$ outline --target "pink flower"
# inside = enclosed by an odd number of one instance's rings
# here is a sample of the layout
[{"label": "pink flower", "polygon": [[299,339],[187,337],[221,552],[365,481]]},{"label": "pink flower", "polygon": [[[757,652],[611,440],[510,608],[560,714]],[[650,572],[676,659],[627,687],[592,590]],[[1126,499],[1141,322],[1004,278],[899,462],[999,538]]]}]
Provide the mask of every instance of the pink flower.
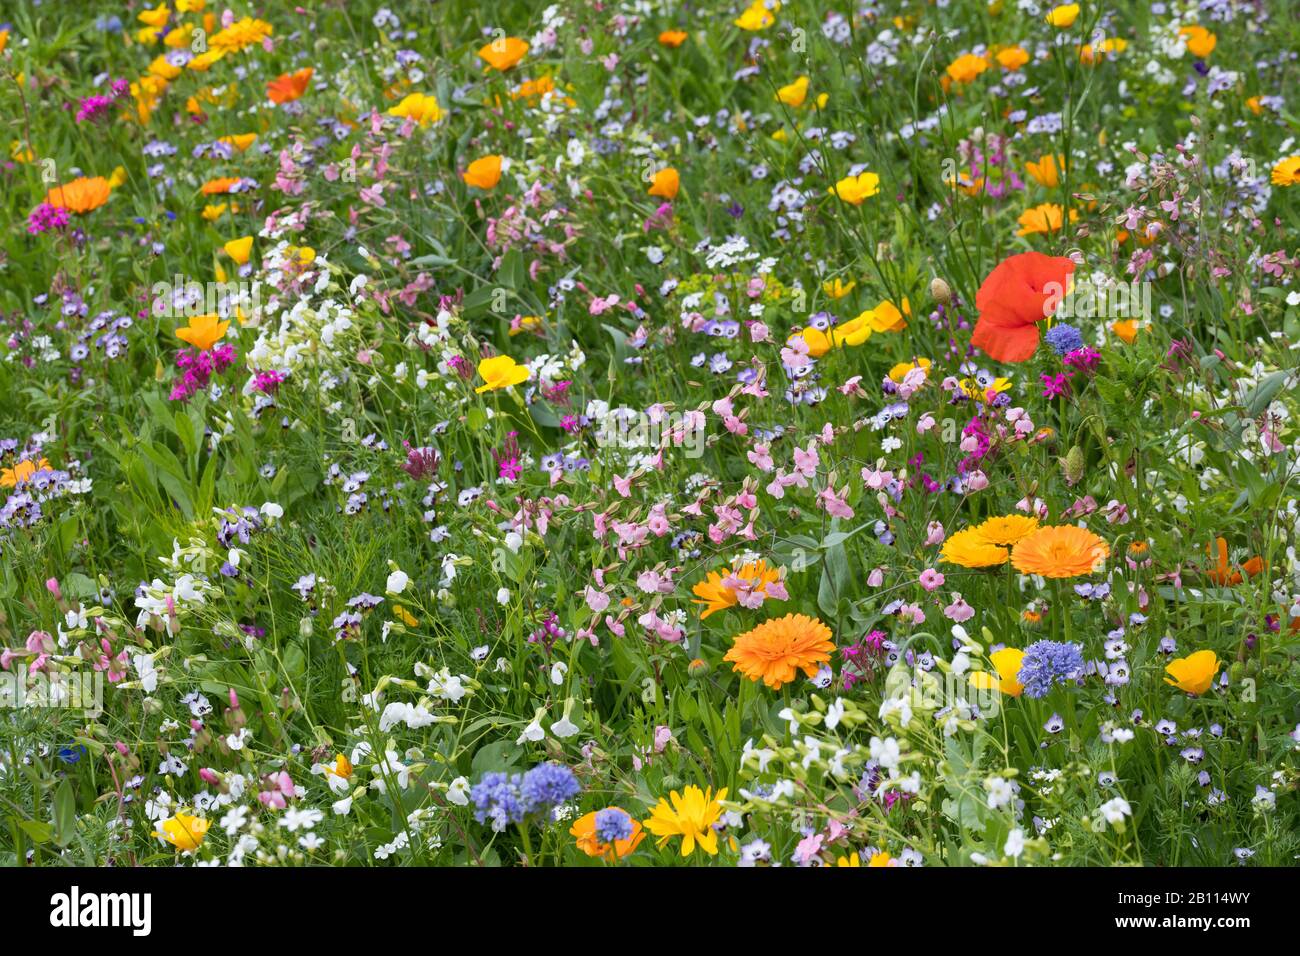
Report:
[{"label": "pink flower", "polygon": [[927,568],[919,577],[919,582],[924,589],[929,592],[933,592],[944,584],[945,578],[943,574],[931,568]]},{"label": "pink flower", "polygon": [[943,609],[944,616],[957,623],[965,622],[975,615],[975,611],[964,599],[960,593],[953,591],[953,602]]}]

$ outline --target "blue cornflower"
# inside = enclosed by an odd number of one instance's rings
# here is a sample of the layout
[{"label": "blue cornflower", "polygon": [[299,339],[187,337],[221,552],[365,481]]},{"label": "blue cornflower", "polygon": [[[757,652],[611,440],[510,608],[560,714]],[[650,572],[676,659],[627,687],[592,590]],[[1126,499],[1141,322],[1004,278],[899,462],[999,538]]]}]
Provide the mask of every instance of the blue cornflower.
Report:
[{"label": "blue cornflower", "polygon": [[566,766],[555,763],[542,763],[531,769],[523,776],[520,791],[528,813],[547,811],[577,796],[581,788],[572,771]]},{"label": "blue cornflower", "polygon": [[489,822],[495,832],[502,832],[509,824],[521,822],[528,813],[520,792],[521,774],[508,775],[500,772],[488,772],[471,790],[471,799],[475,806],[475,818],[481,823]]},{"label": "blue cornflower", "polygon": [[1040,698],[1046,695],[1055,683],[1065,683],[1081,676],[1084,668],[1082,648],[1077,644],[1042,640],[1029,645],[1025,650],[1017,680],[1025,688],[1024,692],[1031,698]]},{"label": "blue cornflower", "polygon": [[1083,341],[1080,331],[1074,326],[1063,323],[1059,323],[1052,326],[1045,334],[1044,339],[1057,355],[1063,356],[1082,347]]},{"label": "blue cornflower", "polygon": [[603,843],[610,843],[629,839],[633,833],[632,820],[627,812],[619,808],[613,807],[599,811],[596,815],[594,821],[594,831],[597,839]]}]

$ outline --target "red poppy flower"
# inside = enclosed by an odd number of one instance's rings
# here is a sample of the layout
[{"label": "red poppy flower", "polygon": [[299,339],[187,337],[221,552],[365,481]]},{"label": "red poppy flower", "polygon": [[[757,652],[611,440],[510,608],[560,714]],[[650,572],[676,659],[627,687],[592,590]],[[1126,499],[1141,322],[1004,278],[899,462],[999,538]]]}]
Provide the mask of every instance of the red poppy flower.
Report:
[{"label": "red poppy flower", "polygon": [[1076,265],[1067,257],[1051,257],[1035,251],[1011,256],[998,264],[986,278],[978,291],[976,301],[979,316],[971,342],[995,361],[1012,363],[1026,361],[1032,356],[1039,342],[1038,323],[1051,316],[1066,292],[1068,280]]}]

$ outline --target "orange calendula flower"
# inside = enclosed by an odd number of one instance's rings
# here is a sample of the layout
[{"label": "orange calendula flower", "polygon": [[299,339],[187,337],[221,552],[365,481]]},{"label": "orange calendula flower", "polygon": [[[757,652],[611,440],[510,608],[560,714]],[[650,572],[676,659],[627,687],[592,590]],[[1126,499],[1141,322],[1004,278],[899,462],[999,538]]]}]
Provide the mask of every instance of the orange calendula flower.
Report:
[{"label": "orange calendula flower", "polygon": [[496,187],[501,179],[503,164],[503,159],[500,155],[493,154],[477,159],[470,163],[462,177],[463,181],[470,186],[485,190],[490,190]]},{"label": "orange calendula flower", "polygon": [[666,167],[657,171],[654,175],[647,194],[673,201],[678,194],[680,186],[680,177],[678,171],[672,167]]},{"label": "orange calendula flower", "polygon": [[186,327],[176,329],[175,333],[176,337],[202,351],[208,351],[224,337],[230,325],[230,321],[221,321],[219,316],[214,313],[209,313],[192,317]]},{"label": "orange calendula flower", "polygon": [[210,825],[210,821],[178,811],[174,816],[161,823],[161,831],[153,831],[153,836],[163,839],[180,851],[189,852],[197,850],[202,843]]},{"label": "orange calendula flower", "polygon": [[679,30],[667,30],[660,33],[657,39],[660,45],[671,48],[679,48],[688,38],[688,32]]},{"label": "orange calendula flower", "polygon": [[75,214],[86,214],[100,207],[106,203],[111,193],[111,185],[109,180],[100,176],[79,178],[49,190],[44,202],[57,208],[63,208]]},{"label": "orange calendula flower", "polygon": [[1282,160],[1271,169],[1271,181],[1273,185],[1288,187],[1300,184],[1300,155],[1293,155]]},{"label": "orange calendula flower", "polygon": [[978,689],[995,689],[1003,694],[1014,697],[1021,697],[1024,687],[1017,679],[1021,669],[1024,651],[1014,648],[1003,648],[990,655],[989,659],[995,670],[996,676],[983,671],[974,672],[970,676],[970,684]]},{"label": "orange calendula flower", "polygon": [[308,67],[290,74],[285,73],[267,82],[267,97],[276,104],[282,104],[296,101],[304,94],[314,73],[313,68]]},{"label": "orange calendula flower", "polygon": [[1068,578],[1090,574],[1101,566],[1109,554],[1109,547],[1104,540],[1089,530],[1073,525],[1043,527],[1018,541],[1012,551],[1012,565],[1023,574],[1036,574],[1049,578]]},{"label": "orange calendula flower", "polygon": [[[1027,210],[1021,214],[1017,221],[1021,228],[1017,231],[1016,235],[1021,237],[1032,234],[1053,232],[1061,230],[1063,226],[1063,210],[1060,205],[1049,203],[1039,205]],[[1077,210],[1070,209],[1070,221],[1075,222],[1078,217]]]},{"label": "orange calendula flower", "polygon": [[[576,838],[576,847],[588,856],[603,858],[609,860],[621,859],[634,851],[644,839],[645,834],[641,823],[633,818],[619,807],[608,807],[603,810],[591,812],[581,817],[571,826],[569,833]],[[631,832],[628,837],[607,842],[602,842],[596,832],[596,821],[598,814],[616,811],[627,816]]]},{"label": "orange calendula flower", "polygon": [[421,127],[439,123],[445,115],[434,94],[412,93],[403,98],[397,105],[389,109],[387,114],[411,120]]},{"label": "orange calendula flower", "polygon": [[966,529],[955,533],[946,539],[939,555],[941,561],[970,569],[1000,566],[1006,563],[1011,556],[1008,548],[994,544],[974,529]]},{"label": "orange calendula flower", "polygon": [[754,681],[761,680],[774,691],[794,679],[801,669],[807,677],[815,677],[821,664],[829,662],[834,646],[830,629],[818,619],[799,614],[788,614],[783,617],[770,619],[751,630],[738,636],[724,659],[733,663],[734,670]]},{"label": "orange calendula flower", "polygon": [[490,68],[503,72],[512,68],[520,62],[527,53],[530,47],[526,41],[515,37],[503,37],[487,43],[477,51],[477,55],[488,64]]},{"label": "orange calendula flower", "polygon": [[511,356],[501,355],[481,360],[477,367],[478,374],[484,379],[485,384],[476,388],[477,394],[509,387],[526,381],[530,378],[531,370],[526,366],[517,364]]},{"label": "orange calendula flower", "polygon": [[841,179],[829,191],[835,194],[843,201],[853,205],[860,205],[865,199],[876,195],[879,191],[880,178],[875,172],[863,172],[855,176],[851,176]]},{"label": "orange calendula flower", "polygon": [[1188,50],[1195,56],[1201,59],[1207,58],[1215,48],[1217,44],[1217,36],[1200,25],[1190,25],[1183,27],[1179,30],[1179,35],[1185,37]]},{"label": "orange calendula flower", "polygon": [[1127,344],[1131,344],[1136,340],[1139,329],[1137,320],[1133,319],[1118,320],[1110,325],[1110,331]]},{"label": "orange calendula flower", "polygon": [[764,559],[744,564],[740,569],[708,572],[706,580],[696,584],[692,591],[699,599],[691,603],[707,605],[701,616],[702,620],[717,612],[742,603],[742,599],[753,593],[785,601],[784,585],[777,589],[781,596],[768,592],[769,585],[776,585],[782,582],[780,569],[769,566]]},{"label": "orange calendula flower", "polygon": [[1199,695],[1209,690],[1220,668],[1220,662],[1213,650],[1200,650],[1186,657],[1172,660],[1165,669],[1170,676],[1165,678],[1165,682],[1190,694]]},{"label": "orange calendula flower", "polygon": [[697,846],[711,856],[716,855],[718,848],[718,833],[712,827],[722,815],[721,801],[726,798],[727,788],[721,789],[714,798],[710,789],[702,790],[697,786],[689,785],[680,792],[671,790],[670,799],[661,798],[644,825],[647,830],[659,837],[658,844],[661,848],[674,836],[681,836],[681,857],[690,856]]},{"label": "orange calendula flower", "polygon": [[37,461],[26,459],[18,461],[13,467],[0,470],[0,487],[14,488],[25,483],[39,471],[50,470],[51,466],[47,459],[42,458]]},{"label": "orange calendula flower", "polygon": [[969,83],[988,69],[988,61],[982,56],[968,53],[958,58],[948,65],[945,72],[950,79],[959,84]]}]

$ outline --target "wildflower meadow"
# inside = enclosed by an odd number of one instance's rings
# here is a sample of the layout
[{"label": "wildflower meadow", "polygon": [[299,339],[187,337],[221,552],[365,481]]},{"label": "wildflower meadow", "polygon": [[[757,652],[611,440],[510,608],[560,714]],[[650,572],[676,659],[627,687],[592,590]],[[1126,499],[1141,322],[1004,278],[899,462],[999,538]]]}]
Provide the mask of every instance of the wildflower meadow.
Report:
[{"label": "wildflower meadow", "polygon": [[1291,867],[1300,859],[1300,559],[1300,12],[1287,0],[752,0],[317,2],[5,0],[0,9],[0,865],[15,867]]}]

